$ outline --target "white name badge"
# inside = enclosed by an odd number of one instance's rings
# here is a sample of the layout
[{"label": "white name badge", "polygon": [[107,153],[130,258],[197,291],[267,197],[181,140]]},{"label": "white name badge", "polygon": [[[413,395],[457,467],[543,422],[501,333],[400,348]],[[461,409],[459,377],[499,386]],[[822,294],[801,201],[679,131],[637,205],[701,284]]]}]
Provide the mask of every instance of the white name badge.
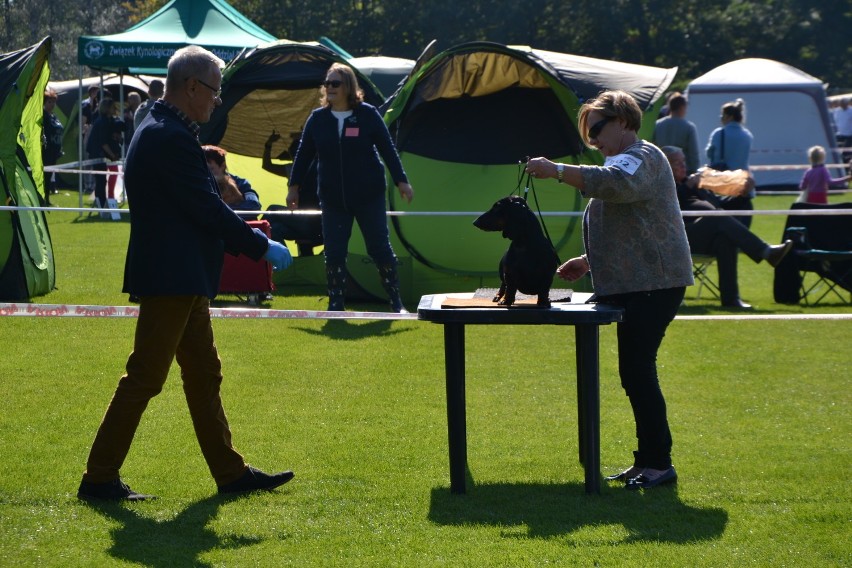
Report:
[{"label": "white name badge", "polygon": [[604,166],[611,166],[616,167],[630,175],[633,175],[642,163],[641,160],[631,155],[623,154],[605,158]]}]

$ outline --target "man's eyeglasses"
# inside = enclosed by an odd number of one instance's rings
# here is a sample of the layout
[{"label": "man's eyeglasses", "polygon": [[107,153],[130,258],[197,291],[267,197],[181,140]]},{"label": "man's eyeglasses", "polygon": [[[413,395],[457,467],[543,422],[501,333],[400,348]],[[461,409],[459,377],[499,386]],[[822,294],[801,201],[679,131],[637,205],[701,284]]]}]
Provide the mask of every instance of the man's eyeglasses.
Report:
[{"label": "man's eyeglasses", "polygon": [[589,128],[588,133],[588,140],[597,139],[605,125],[614,119],[614,117],[606,117],[597,122]]},{"label": "man's eyeglasses", "polygon": [[344,83],[340,80],[327,80],[322,83],[326,87],[338,88]]},{"label": "man's eyeglasses", "polygon": [[199,78],[196,78],[197,81],[204,86],[211,90],[216,98],[221,98],[222,90],[221,88],[217,89],[208,84]]}]

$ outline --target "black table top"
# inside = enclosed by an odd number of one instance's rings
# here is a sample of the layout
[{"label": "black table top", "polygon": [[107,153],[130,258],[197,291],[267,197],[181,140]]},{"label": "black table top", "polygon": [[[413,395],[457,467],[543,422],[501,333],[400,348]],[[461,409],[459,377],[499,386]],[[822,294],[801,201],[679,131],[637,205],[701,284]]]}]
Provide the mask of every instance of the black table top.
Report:
[{"label": "black table top", "polygon": [[592,324],[607,324],[621,321],[623,313],[621,308],[605,304],[585,303],[592,295],[587,293],[574,293],[570,302],[554,302],[549,309],[529,307],[489,307],[485,308],[469,307],[441,308],[447,298],[473,298],[475,293],[445,293],[422,296],[417,309],[418,319],[435,323],[484,324],[540,324],[563,325]]}]

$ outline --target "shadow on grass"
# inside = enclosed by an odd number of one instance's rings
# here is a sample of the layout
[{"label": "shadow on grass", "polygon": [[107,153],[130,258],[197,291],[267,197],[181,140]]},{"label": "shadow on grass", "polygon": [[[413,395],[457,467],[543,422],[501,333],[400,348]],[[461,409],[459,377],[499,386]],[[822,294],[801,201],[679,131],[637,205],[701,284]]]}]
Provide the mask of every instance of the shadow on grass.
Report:
[{"label": "shadow on grass", "polygon": [[210,566],[199,558],[205,552],[216,549],[235,549],[259,543],[262,539],[256,537],[220,536],[206,526],[215,517],[220,506],[238,497],[226,497],[215,495],[192,504],[171,519],[161,521],[143,516],[138,506],[112,502],[85,502],[92,509],[120,525],[111,529],[113,545],[107,552],[116,559],[151,567],[198,566]]},{"label": "shadow on grass", "polygon": [[602,525],[621,525],[628,533],[622,542],[642,542],[690,543],[721,538],[729,518],[727,512],[720,508],[697,508],[682,503],[678,497],[676,485],[661,487],[648,491],[629,492],[621,487],[609,490],[604,487],[601,495],[585,495],[583,483],[548,484],[544,483],[486,483],[468,487],[468,493],[461,495],[451,493],[447,487],[432,489],[429,520],[441,525],[491,525],[501,527],[521,526],[527,528],[526,538],[547,538],[565,536],[585,528],[594,529]]},{"label": "shadow on grass", "polygon": [[120,215],[119,219],[113,219],[110,217],[100,217],[99,212],[92,212],[88,213],[84,213],[72,220],[72,224],[87,223],[124,223],[129,224],[130,220],[129,215],[125,213]]},{"label": "shadow on grass", "polygon": [[371,320],[357,323],[353,323],[347,320],[327,320],[320,330],[302,327],[296,329],[312,335],[328,337],[338,340],[358,340],[366,337],[385,336],[391,336],[406,331],[410,331],[410,329],[392,329],[392,320]]}]

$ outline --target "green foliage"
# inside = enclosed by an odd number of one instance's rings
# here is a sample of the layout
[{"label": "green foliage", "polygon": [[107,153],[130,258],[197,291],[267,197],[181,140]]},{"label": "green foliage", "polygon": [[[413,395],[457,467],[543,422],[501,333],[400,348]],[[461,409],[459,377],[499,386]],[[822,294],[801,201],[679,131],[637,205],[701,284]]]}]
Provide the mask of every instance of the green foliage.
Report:
[{"label": "green foliage", "polygon": [[[520,3],[503,0],[433,1],[328,0],[321,3],[298,0],[233,0],[232,5],[276,37],[309,42],[327,35],[355,56],[376,54],[414,58],[435,38],[441,50],[468,41],[485,40],[508,44],[529,45],[541,49],[649,65],[679,68],[676,84],[681,85],[723,63],[746,57],[762,57],[785,62],[820,78],[835,88],[852,88],[852,44],[847,40],[852,18],[849,0],[828,0],[817,3],[800,0],[663,0],[557,3],[535,0]],[[78,35],[119,33],[165,4],[165,0],[130,0],[120,3],[103,0],[29,0],[23,2],[7,0],[3,14],[5,27],[0,51],[9,51],[33,44],[47,34],[53,36],[55,49],[51,64],[55,80],[77,78],[76,43]]]},{"label": "green foliage", "polygon": [[[293,468],[297,478],[279,491],[234,499],[219,499],[192,432],[176,366],[145,414],[121,474],[134,489],[159,495],[159,500],[143,504],[90,506],[77,501],[75,493],[92,439],[132,345],[133,319],[0,318],[5,355],[0,360],[0,453],[4,457],[0,488],[0,558],[9,566],[509,566],[816,566],[848,566],[852,493],[845,478],[850,463],[849,321],[675,321],[660,351],[659,367],[672,425],[680,484],[639,494],[606,485],[599,496],[584,495],[582,469],[577,460],[576,403],[572,329],[559,327],[467,327],[468,456],[473,485],[466,496],[449,494],[442,332],[439,325],[409,321],[215,320],[214,327],[223,363],[223,398],[237,447],[251,463],[266,470]],[[48,214],[57,255],[58,289],[38,302],[127,304],[119,288],[129,225],[57,211]],[[615,327],[601,329],[601,463],[605,474],[627,466],[634,443],[632,416],[617,379]],[[742,295],[762,312],[783,313],[852,311],[839,303],[818,309],[775,305],[771,300],[771,268],[740,258]],[[322,291],[280,290],[271,304],[280,309],[317,308]],[[773,243],[779,237],[784,217],[757,216],[754,230]],[[696,301],[691,288],[683,314],[721,312],[715,302]],[[786,209],[791,197],[758,197],[758,209]],[[76,205],[75,194],[54,196],[61,205]]]}]

